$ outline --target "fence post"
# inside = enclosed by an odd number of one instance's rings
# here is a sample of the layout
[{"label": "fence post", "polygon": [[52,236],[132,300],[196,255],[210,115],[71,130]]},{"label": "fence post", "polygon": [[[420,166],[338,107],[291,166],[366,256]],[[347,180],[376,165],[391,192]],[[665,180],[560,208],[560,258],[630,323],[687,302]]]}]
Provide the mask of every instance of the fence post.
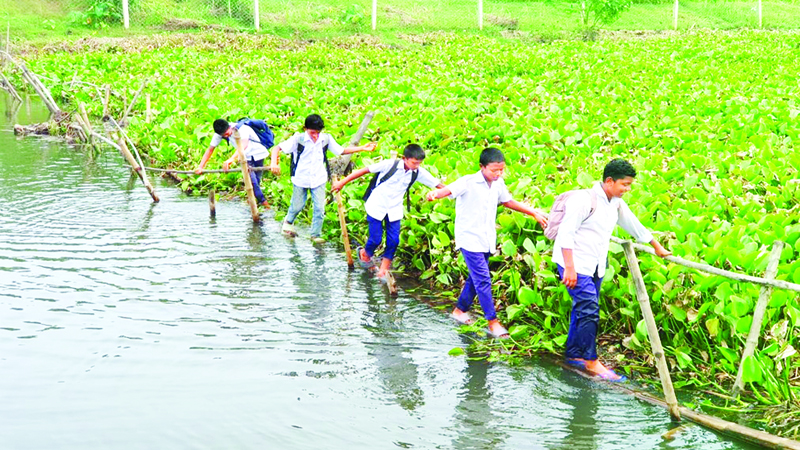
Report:
[{"label": "fence post", "polygon": [[130,22],[129,19],[129,0],[122,0],[122,7],[123,19],[124,27],[125,29],[129,29]]},{"label": "fence post", "polygon": [[[772,288],[768,286],[762,286],[759,297],[753,315],[752,323],[750,328],[732,392],[732,396],[735,398],[744,387],[743,382],[743,368],[745,359],[753,355],[760,336],[764,314],[772,292]],[[765,278],[773,280],[776,276],[781,253],[784,247],[784,242],[780,241],[775,241],[772,248],[765,273]]]},{"label": "fence post", "polygon": [[763,28],[762,15],[762,0],[758,0],[757,10],[758,16],[758,25],[759,29]]},{"label": "fence post", "polygon": [[644,317],[653,354],[656,359],[656,363],[661,381],[667,405],[671,416],[676,420],[680,420],[680,413],[670,375],[669,370],[663,348],[660,339],[657,326],[650,306],[649,299],[641,272],[639,266],[638,260],[632,242],[627,241],[622,244],[625,254],[631,276],[634,281],[637,300],[642,311]]},{"label": "fence post", "polygon": [[478,0],[478,22],[479,30],[483,30],[483,0]]},{"label": "fence post", "polygon": [[260,31],[260,23],[259,4],[259,0],[254,0],[254,26],[256,31]]},{"label": "fence post", "polygon": [[673,29],[676,30],[678,29],[678,24],[679,4],[679,0],[675,0],[674,2],[673,13]]},{"label": "fence post", "polygon": [[377,0],[372,0],[372,13],[371,11],[372,19],[372,30],[375,31],[377,27]]}]

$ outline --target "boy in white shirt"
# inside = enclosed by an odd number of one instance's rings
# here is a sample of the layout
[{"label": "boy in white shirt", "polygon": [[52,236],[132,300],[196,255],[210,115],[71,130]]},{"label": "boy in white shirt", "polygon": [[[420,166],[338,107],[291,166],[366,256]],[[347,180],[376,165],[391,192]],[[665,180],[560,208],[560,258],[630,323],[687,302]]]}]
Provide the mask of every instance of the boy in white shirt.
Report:
[{"label": "boy in white shirt", "polygon": [[417,144],[411,144],[405,147],[402,159],[388,159],[353,172],[345,178],[332,184],[332,192],[340,191],[347,183],[369,173],[375,173],[375,184],[365,203],[369,228],[369,237],[365,247],[359,247],[358,252],[359,258],[364,268],[370,268],[374,251],[382,242],[385,225],[386,243],[380,267],[376,276],[382,279],[389,270],[400,239],[400,225],[403,214],[403,197],[416,180],[429,187],[443,188],[444,186],[425,169],[420,166],[425,157],[425,151]]},{"label": "boy in white shirt", "polygon": [[558,266],[559,275],[573,300],[573,305],[565,354],[566,362],[607,380],[623,382],[626,378],[605,367],[599,360],[596,351],[596,340],[599,318],[599,291],[605,271],[610,239],[616,226],[621,226],[639,242],[651,244],[659,257],[671,255],[637,219],[621,197],[630,190],[637,172],[630,163],[621,159],[614,159],[605,166],[602,181],[588,191],[588,195],[578,194],[569,197],[565,204],[565,212],[554,243],[553,260]]},{"label": "boy in white shirt", "polygon": [[[237,159],[237,151],[242,151],[249,167],[263,167],[265,158],[269,155],[267,148],[262,145],[258,136],[252,128],[246,125],[233,126],[223,119],[217,119],[212,123],[215,132],[209,147],[202,158],[198,167],[195,171],[196,174],[201,174],[215,150],[224,138],[234,149],[234,153],[223,163],[223,167],[226,171]],[[250,176],[255,197],[260,205],[269,208],[269,205],[260,187],[263,172],[250,170]]]},{"label": "boy in white shirt", "polygon": [[503,153],[497,148],[486,148],[480,154],[480,171],[460,178],[444,188],[431,192],[426,196],[429,201],[448,196],[456,198],[455,239],[456,249],[460,249],[469,270],[469,274],[452,315],[458,322],[468,324],[473,323],[474,319],[469,312],[476,293],[486,318],[489,323],[489,333],[496,338],[509,338],[508,331],[497,319],[492,295],[491,278],[488,263],[489,258],[496,250],[496,216],[498,204],[531,216],[544,228],[547,223],[546,215],[522,203],[513,200],[502,178],[506,166]]},{"label": "boy in white shirt", "polygon": [[283,233],[294,235],[293,223],[305,204],[307,195],[311,195],[313,206],[312,224],[310,233],[312,241],[316,243],[325,242],[321,235],[324,217],[325,199],[325,186],[330,175],[327,154],[329,150],[337,156],[365,151],[372,151],[376,148],[376,143],[369,143],[362,146],[343,148],[328,133],[322,133],[324,126],[324,121],[318,114],[312,114],[305,119],[304,128],[304,133],[298,133],[273,148],[270,169],[275,175],[280,175],[280,168],[278,164],[278,151],[291,155],[292,160],[291,169],[291,179],[293,186],[292,200],[282,228]]}]

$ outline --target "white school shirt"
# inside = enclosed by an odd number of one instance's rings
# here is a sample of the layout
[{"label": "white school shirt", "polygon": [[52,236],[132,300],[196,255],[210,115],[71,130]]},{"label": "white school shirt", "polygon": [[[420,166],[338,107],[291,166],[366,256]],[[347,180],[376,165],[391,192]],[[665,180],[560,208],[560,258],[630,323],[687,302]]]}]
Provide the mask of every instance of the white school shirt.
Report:
[{"label": "white school shirt", "polygon": [[587,218],[591,210],[591,198],[587,195],[572,195],[565,204],[565,214],[559,227],[553,250],[553,262],[565,268],[562,249],[572,249],[575,269],[579,275],[593,276],[596,270],[599,277],[604,277],[611,235],[618,224],[640,243],[648,243],[654,239],[652,235],[639,221],[622,198],[616,197],[609,199],[602,187],[602,183],[598,182],[588,193],[597,196],[596,210]]},{"label": "white school shirt", "polygon": [[303,188],[309,188],[313,189],[326,183],[328,179],[327,172],[323,156],[323,148],[328,144],[328,150],[338,156],[342,155],[344,150],[328,133],[320,133],[316,143],[312,141],[308,133],[305,132],[294,135],[278,145],[283,153],[290,154],[292,158],[296,158],[298,143],[304,144],[304,150],[300,156],[296,169],[295,174],[291,179],[292,183],[297,186]]},{"label": "white school shirt", "polygon": [[[240,137],[246,140],[246,145],[244,153],[246,159],[261,160],[266,158],[269,154],[267,149],[262,145],[258,136],[252,128],[246,125],[242,125],[239,129],[234,128],[233,133],[227,138],[228,142],[233,148],[237,148],[236,143],[236,138]],[[215,133],[212,138],[211,143],[211,147],[218,147],[224,138],[220,135]]]},{"label": "white school shirt", "polygon": [[[398,159],[397,169],[393,175],[384,182],[379,181],[392,169],[395,159],[390,159],[368,166],[369,173],[377,174],[378,184],[373,190],[365,204],[365,209],[368,215],[377,220],[383,220],[387,215],[390,222],[401,220],[404,214],[403,199],[413,174],[413,170],[405,170],[404,159]],[[416,181],[432,188],[440,184],[439,180],[434,177],[425,169],[420,166]]]},{"label": "white school shirt", "polygon": [[474,174],[464,176],[447,186],[451,192],[451,196],[456,199],[455,240],[455,250],[462,249],[472,252],[491,253],[496,252],[496,220],[497,206],[502,203],[510,202],[512,198],[502,178],[492,182],[490,186],[480,171]]}]

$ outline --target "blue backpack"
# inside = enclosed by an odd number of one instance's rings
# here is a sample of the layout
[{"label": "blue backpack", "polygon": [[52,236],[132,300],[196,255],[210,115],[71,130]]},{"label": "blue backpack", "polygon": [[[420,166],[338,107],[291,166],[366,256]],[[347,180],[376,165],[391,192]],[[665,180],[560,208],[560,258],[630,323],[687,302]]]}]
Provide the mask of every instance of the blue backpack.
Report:
[{"label": "blue backpack", "polygon": [[247,118],[246,117],[238,120],[235,126],[237,130],[243,125],[249,126],[257,135],[261,144],[267,149],[269,149],[274,146],[274,135],[267,123],[262,120]]}]

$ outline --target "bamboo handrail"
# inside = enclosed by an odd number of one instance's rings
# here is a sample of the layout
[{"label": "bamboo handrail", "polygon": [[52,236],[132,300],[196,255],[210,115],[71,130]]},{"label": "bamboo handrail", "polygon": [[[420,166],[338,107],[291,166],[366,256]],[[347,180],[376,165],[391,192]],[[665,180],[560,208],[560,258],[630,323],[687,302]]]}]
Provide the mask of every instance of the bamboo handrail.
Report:
[{"label": "bamboo handrail", "polygon": [[[692,268],[699,271],[728,278],[734,280],[748,282],[763,286],[769,286],[792,291],[800,292],[800,284],[791,283],[786,281],[751,276],[717,268],[706,264],[691,261],[675,256],[668,256],[663,259],[685,267]],[[633,247],[637,250],[655,255],[655,251],[650,247],[636,243],[632,243]],[[621,245],[627,241],[616,237],[611,237],[612,241]]]}]

